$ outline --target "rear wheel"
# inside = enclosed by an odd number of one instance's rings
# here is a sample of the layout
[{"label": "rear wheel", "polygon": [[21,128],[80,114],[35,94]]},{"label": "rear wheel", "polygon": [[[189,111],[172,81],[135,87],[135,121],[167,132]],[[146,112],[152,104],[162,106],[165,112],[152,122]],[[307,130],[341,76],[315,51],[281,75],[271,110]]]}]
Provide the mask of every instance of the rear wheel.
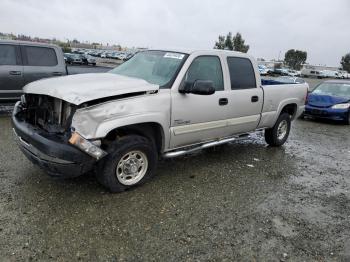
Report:
[{"label": "rear wheel", "polygon": [[106,187],[112,192],[121,192],[127,190],[127,189],[144,183],[153,176],[157,161],[157,152],[153,143],[144,137],[136,135],[131,135],[129,136],[125,136],[110,144],[107,150],[109,154],[98,163],[96,170],[96,176],[99,182]]},{"label": "rear wheel", "polygon": [[291,118],[289,114],[287,113],[282,113],[278,118],[275,124],[272,128],[268,129],[265,130],[265,141],[271,146],[280,146],[284,144],[288,138],[290,132],[291,126]]}]

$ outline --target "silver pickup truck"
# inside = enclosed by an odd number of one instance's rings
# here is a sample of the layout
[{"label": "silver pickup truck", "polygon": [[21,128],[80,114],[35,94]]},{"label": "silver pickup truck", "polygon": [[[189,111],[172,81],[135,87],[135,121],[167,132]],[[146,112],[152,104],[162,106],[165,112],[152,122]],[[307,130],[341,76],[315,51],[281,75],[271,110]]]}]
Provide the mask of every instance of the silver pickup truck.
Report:
[{"label": "silver pickup truck", "polygon": [[44,169],[51,175],[63,177],[73,177],[94,170],[99,181],[113,192],[119,192],[143,183],[155,173],[157,161],[160,157],[170,158],[180,156],[198,150],[249,137],[249,133],[265,129],[265,141],[272,146],[282,146],[288,138],[292,121],[303,112],[308,88],[308,84],[284,84],[273,81],[261,81],[256,61],[248,55],[239,52],[212,50],[149,50],[136,54],[133,58],[107,73],[76,75],[40,80],[26,85],[21,101],[16,104],[12,117],[13,127],[21,150],[31,161]]}]

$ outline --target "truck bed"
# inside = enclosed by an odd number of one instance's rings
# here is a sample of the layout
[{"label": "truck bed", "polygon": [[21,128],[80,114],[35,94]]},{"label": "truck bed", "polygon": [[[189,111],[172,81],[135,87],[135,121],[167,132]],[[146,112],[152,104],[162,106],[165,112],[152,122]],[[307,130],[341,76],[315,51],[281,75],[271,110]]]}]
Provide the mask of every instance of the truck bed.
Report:
[{"label": "truck bed", "polygon": [[259,124],[259,128],[269,128],[273,126],[282,109],[287,105],[293,105],[297,109],[294,118],[299,116],[303,112],[307,94],[308,90],[308,83],[296,84],[290,84],[282,83],[272,80],[262,80],[262,88],[264,92],[264,102],[261,115],[261,120]]}]

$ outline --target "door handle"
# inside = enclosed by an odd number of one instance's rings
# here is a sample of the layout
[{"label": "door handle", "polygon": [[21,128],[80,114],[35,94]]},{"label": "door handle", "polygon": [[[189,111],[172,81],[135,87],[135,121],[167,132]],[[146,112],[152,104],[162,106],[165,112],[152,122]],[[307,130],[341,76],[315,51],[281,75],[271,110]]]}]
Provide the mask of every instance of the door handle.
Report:
[{"label": "door handle", "polygon": [[23,73],[20,71],[9,71],[9,74],[12,75],[20,75]]},{"label": "door handle", "polygon": [[220,98],[219,101],[219,105],[221,106],[229,104],[228,103],[228,99],[226,98]]},{"label": "door handle", "polygon": [[52,75],[57,76],[61,76],[62,74],[62,72],[53,72]]},{"label": "door handle", "polygon": [[251,98],[251,102],[254,102],[252,103],[257,102],[259,101],[259,97],[257,96],[252,96]]}]

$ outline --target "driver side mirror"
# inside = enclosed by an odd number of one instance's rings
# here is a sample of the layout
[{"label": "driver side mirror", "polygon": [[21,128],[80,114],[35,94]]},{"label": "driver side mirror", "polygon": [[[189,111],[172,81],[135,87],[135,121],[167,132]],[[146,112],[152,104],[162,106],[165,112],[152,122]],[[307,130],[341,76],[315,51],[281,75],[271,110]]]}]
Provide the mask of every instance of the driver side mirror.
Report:
[{"label": "driver side mirror", "polygon": [[187,94],[192,93],[190,94],[205,95],[210,95],[215,93],[215,89],[214,86],[213,81],[207,80],[197,80],[193,83],[185,81],[185,83],[179,88],[179,92],[183,94]]}]

